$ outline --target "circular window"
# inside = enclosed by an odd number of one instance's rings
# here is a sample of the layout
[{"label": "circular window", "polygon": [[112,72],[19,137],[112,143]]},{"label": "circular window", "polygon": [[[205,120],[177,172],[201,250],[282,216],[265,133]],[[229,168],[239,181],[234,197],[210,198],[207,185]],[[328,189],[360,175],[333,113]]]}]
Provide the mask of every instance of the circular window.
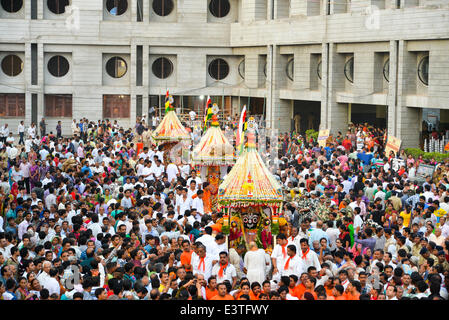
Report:
[{"label": "circular window", "polygon": [[23,68],[23,62],[19,56],[15,55],[9,55],[5,57],[4,57],[1,64],[2,70],[6,75],[11,76],[16,76],[20,74],[22,72]]},{"label": "circular window", "polygon": [[353,83],[354,69],[354,58],[352,57],[345,63],[344,70],[344,74],[346,78],[349,82]]},{"label": "circular window", "polygon": [[209,9],[212,15],[218,18],[220,18],[224,17],[229,13],[230,9],[230,4],[228,0],[211,0],[209,5]]},{"label": "circular window", "polygon": [[110,59],[109,59],[107,63],[106,64],[106,70],[109,75],[114,78],[120,78],[122,77],[126,74],[127,70],[127,64],[125,60],[120,57],[114,57]]},{"label": "circular window", "polygon": [[109,13],[114,16],[118,16],[123,14],[127,11],[128,7],[128,1],[126,0],[107,0],[106,5],[106,7]]},{"label": "circular window", "polygon": [[154,0],[152,5],[155,13],[160,16],[165,16],[169,15],[172,11],[174,7],[173,1],[171,0]]},{"label": "circular window", "polygon": [[173,66],[172,62],[168,59],[164,57],[162,57],[157,59],[153,62],[152,67],[153,74],[157,77],[161,79],[164,79],[168,77],[172,74],[173,70]]},{"label": "circular window", "polygon": [[244,79],[245,77],[245,60],[243,59],[240,63],[238,67],[238,71],[241,78]]},{"label": "circular window", "polygon": [[65,11],[65,7],[70,5],[70,1],[68,0],[47,0],[47,6],[49,10],[55,14],[63,14]]},{"label": "circular window", "polygon": [[425,56],[427,57],[422,58],[418,66],[418,76],[420,80],[423,84],[428,85],[429,79],[429,56]]},{"label": "circular window", "polygon": [[317,70],[317,74],[319,79],[322,79],[322,62],[321,59],[318,63]]},{"label": "circular window", "polygon": [[209,74],[213,79],[220,80],[226,78],[229,73],[229,65],[224,59],[218,58],[212,61],[209,65],[208,72],[209,70]]},{"label": "circular window", "polygon": [[390,62],[388,58],[384,64],[383,69],[383,74],[386,81],[389,82],[389,76]]},{"label": "circular window", "polygon": [[286,73],[288,78],[292,81],[294,81],[294,59],[290,59],[287,64],[286,69]]},{"label": "circular window", "polygon": [[68,73],[69,69],[69,63],[67,59],[64,57],[59,55],[51,58],[48,62],[47,67],[49,72],[55,77],[62,77],[66,75]]},{"label": "circular window", "polygon": [[1,0],[1,4],[4,10],[11,13],[15,13],[17,12],[22,8],[23,4],[23,0]]}]

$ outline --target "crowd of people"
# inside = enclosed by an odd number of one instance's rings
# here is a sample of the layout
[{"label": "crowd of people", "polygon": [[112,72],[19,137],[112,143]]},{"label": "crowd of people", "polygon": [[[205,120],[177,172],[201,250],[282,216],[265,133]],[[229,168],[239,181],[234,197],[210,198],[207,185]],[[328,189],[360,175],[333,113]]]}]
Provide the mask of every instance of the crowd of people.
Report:
[{"label": "crowd of people", "polygon": [[[448,163],[438,163],[434,174],[421,184],[415,182],[417,168],[424,160],[405,155],[402,151],[397,155],[385,153],[385,131],[365,125],[351,125],[347,132],[330,135],[323,148],[313,139],[294,132],[281,134],[276,145],[269,145],[262,155],[273,174],[283,186],[285,197],[282,213],[284,221],[272,247],[264,251],[254,242],[234,248],[227,245],[227,237],[213,228],[222,215],[206,203],[204,196],[210,187],[190,165],[164,162],[164,151],[152,143],[151,130],[144,121],[137,121],[135,128],[127,130],[107,120],[73,122],[71,136],[62,136],[60,122],[54,133],[48,131],[43,118],[37,131],[34,124],[26,130],[22,120],[16,137],[6,126],[1,127],[0,157],[0,300],[318,300],[448,300],[449,270],[449,196]],[[138,141],[144,141],[144,149],[138,150]],[[403,161],[395,165],[395,158]]]}]

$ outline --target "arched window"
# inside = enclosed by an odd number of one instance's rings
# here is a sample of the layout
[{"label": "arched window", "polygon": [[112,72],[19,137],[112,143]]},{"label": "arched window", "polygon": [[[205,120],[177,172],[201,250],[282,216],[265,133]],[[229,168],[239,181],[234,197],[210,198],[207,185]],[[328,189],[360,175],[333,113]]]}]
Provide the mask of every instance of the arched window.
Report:
[{"label": "arched window", "polygon": [[212,15],[218,18],[220,18],[224,17],[229,13],[230,9],[230,4],[228,0],[211,0],[209,5],[209,9]]},{"label": "arched window", "polygon": [[122,77],[126,74],[127,70],[127,64],[125,60],[120,57],[112,57],[114,58],[109,59],[106,65],[106,70],[109,75],[114,78],[120,78]]},{"label": "arched window", "polygon": [[212,61],[209,65],[209,74],[213,79],[220,80],[226,78],[229,73],[229,65],[224,59],[218,58]]},{"label": "arched window", "polygon": [[346,78],[349,82],[353,83],[354,79],[354,57],[352,57],[345,63],[344,70],[344,74]]},{"label": "arched window", "polygon": [[157,59],[153,62],[152,67],[153,74],[157,77],[161,79],[164,79],[168,77],[172,74],[174,68],[172,62],[168,59],[164,57],[162,57]]},{"label": "arched window", "polygon": [[49,72],[55,77],[62,77],[66,75],[68,73],[69,69],[69,63],[68,61],[65,57],[59,55],[52,57],[48,62],[47,67]]},{"label": "arched window", "polygon": [[429,81],[429,56],[425,56],[427,57],[422,58],[418,66],[418,76],[420,80],[423,84],[428,85]]},{"label": "arched window", "polygon": [[3,73],[4,73],[9,76],[13,77],[18,75],[22,72],[23,68],[23,62],[21,58],[16,55],[9,55],[5,57],[4,57],[1,65]]}]

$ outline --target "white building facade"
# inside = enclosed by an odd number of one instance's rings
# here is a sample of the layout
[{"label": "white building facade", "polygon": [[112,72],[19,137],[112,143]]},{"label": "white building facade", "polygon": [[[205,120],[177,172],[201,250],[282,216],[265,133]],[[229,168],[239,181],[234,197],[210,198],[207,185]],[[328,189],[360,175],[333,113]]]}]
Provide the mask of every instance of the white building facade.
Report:
[{"label": "white building facade", "polygon": [[345,133],[349,122],[367,122],[388,128],[388,133],[402,139],[404,147],[418,147],[423,124],[423,110],[437,110],[440,129],[449,125],[449,0],[33,0],[1,0],[0,7],[0,124],[8,123],[14,133],[20,120],[37,123],[45,116],[48,131],[54,131],[58,119],[63,122],[63,134],[71,134],[70,123],[83,117],[93,120],[106,118],[118,121],[124,128],[133,127],[137,117],[147,115],[151,107],[162,113],[165,91],[169,89],[182,113],[193,109],[202,116],[206,97],[210,96],[221,107],[223,116],[234,116],[247,104],[250,114],[258,115],[265,120],[266,126],[285,132],[290,130],[323,129]]}]

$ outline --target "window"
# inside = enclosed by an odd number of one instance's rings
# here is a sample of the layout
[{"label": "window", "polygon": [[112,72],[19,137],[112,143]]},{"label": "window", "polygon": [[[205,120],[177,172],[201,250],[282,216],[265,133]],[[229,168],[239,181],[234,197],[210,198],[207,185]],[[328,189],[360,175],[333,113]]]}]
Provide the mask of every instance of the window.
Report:
[{"label": "window", "polygon": [[388,58],[384,64],[383,69],[383,74],[386,81],[389,82],[389,76],[390,62]]},{"label": "window", "polygon": [[114,78],[120,78],[124,76],[126,74],[127,70],[127,64],[125,60],[119,57],[114,57],[110,59],[109,59],[106,65],[106,70],[109,75]]},{"label": "window", "polygon": [[1,5],[4,10],[11,13],[15,13],[19,11],[22,8],[23,4],[23,0],[1,0]]},{"label": "window", "polygon": [[172,0],[153,0],[153,2],[152,6],[155,13],[160,16],[166,16],[170,14],[173,11],[174,5]]},{"label": "window", "polygon": [[56,118],[65,117],[72,117],[72,95],[67,95],[57,94],[59,95],[45,94],[45,109],[44,111],[45,117],[52,117]]},{"label": "window", "polygon": [[321,59],[318,63],[317,70],[317,74],[319,79],[322,79],[322,62]]},{"label": "window", "polygon": [[103,95],[103,118],[130,118],[130,95]]},{"label": "window", "polygon": [[293,58],[289,60],[286,67],[286,73],[288,78],[292,81],[294,81],[294,60]]},{"label": "window", "polygon": [[244,59],[239,63],[238,70],[239,74],[242,79],[245,79],[245,59]]},{"label": "window", "polygon": [[209,74],[213,79],[217,80],[221,80],[225,78],[226,78],[229,73],[229,67],[228,63],[224,60],[220,58],[217,58],[212,61],[209,65]]},{"label": "window", "polygon": [[107,0],[106,2],[106,6],[107,10],[110,14],[114,16],[118,16],[123,14],[127,11],[128,5],[128,1],[126,0]]},{"label": "window", "polygon": [[53,56],[48,62],[48,63],[47,67],[49,72],[55,77],[62,77],[66,75],[68,73],[69,69],[69,63],[68,61],[65,57],[58,55],[57,56]]},{"label": "window", "polygon": [[230,9],[230,4],[228,0],[211,0],[209,5],[209,9],[212,15],[218,18],[220,18],[224,17],[229,13]]},{"label": "window", "polygon": [[418,76],[421,82],[427,86],[429,81],[429,56],[425,56],[427,57],[422,58],[418,66]]},{"label": "window", "polygon": [[354,74],[354,57],[352,57],[345,63],[344,70],[344,74],[346,78],[349,82],[353,83],[354,79],[353,80]]},{"label": "window", "polygon": [[267,63],[265,63],[263,71],[265,78],[267,77]]},{"label": "window", "polygon": [[137,22],[142,22],[143,20],[143,0],[137,0]]},{"label": "window", "polygon": [[3,73],[4,73],[9,76],[13,77],[18,75],[22,72],[23,68],[23,62],[19,56],[15,55],[9,55],[5,57],[4,57],[1,65]]},{"label": "window", "polygon": [[49,10],[55,14],[63,14],[65,11],[65,7],[70,5],[70,1],[68,0],[47,0],[47,6]]},{"label": "window", "polygon": [[173,66],[172,62],[168,59],[164,57],[162,57],[157,59],[153,62],[152,67],[153,74],[157,77],[161,79],[164,79],[168,77],[172,74],[173,70]]},{"label": "window", "polygon": [[25,117],[25,94],[0,94],[0,117]]}]

